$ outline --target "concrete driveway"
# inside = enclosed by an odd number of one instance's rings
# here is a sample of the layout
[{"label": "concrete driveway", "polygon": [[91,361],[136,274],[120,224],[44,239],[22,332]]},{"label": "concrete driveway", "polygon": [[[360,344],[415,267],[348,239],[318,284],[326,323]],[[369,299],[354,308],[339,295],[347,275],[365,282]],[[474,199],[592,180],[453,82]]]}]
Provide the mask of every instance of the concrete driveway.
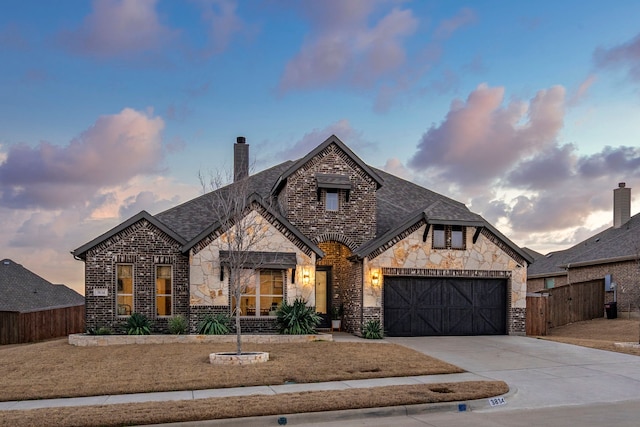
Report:
[{"label": "concrete driveway", "polygon": [[511,336],[479,336],[475,337],[434,337],[384,338],[389,342],[400,344],[456,365],[481,377],[505,381],[515,393],[508,394],[506,405],[490,407],[489,411],[617,402],[640,399],[640,357],[525,337]]}]

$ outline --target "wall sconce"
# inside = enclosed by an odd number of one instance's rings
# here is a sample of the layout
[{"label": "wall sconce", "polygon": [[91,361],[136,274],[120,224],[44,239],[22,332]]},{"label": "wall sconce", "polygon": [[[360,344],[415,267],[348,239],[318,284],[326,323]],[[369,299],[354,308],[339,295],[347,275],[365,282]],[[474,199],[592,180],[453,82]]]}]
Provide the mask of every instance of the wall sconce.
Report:
[{"label": "wall sconce", "polygon": [[303,274],[303,283],[304,285],[308,285],[309,283],[309,273],[305,271]]},{"label": "wall sconce", "polygon": [[376,270],[376,272],[373,272],[372,275],[371,282],[373,286],[378,286],[379,282],[379,274]]}]

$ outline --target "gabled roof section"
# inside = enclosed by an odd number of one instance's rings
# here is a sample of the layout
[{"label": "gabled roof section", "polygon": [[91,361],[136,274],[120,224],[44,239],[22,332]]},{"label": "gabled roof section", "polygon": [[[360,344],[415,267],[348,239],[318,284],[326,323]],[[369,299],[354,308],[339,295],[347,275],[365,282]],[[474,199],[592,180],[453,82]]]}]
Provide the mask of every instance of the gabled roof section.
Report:
[{"label": "gabled roof section", "polygon": [[[215,217],[215,211],[212,207],[213,193],[222,192],[233,191],[234,187],[233,183],[202,195],[158,214],[154,216],[184,238],[185,242],[190,242],[219,219]],[[242,190],[249,194],[255,193],[266,199],[269,197],[269,193],[273,184],[281,174],[294,163],[291,161],[287,161],[252,175],[247,178],[247,188]]]},{"label": "gabled roof section", "polygon": [[9,259],[0,260],[0,311],[21,312],[30,312],[58,308],[77,306],[84,304],[84,297],[66,286],[53,284],[22,266]]},{"label": "gabled roof section", "polygon": [[535,261],[530,268],[529,278],[541,277],[562,274],[566,274],[566,269],[581,266],[604,264],[614,262],[636,260],[640,260],[640,212],[631,218],[619,228],[611,227],[565,250],[551,253],[546,256]]},{"label": "gabled roof section", "polygon": [[[525,260],[529,264],[533,262],[531,255],[524,251],[496,229],[483,218],[479,215],[471,212],[463,205],[465,209],[460,209],[459,203],[452,204],[446,200],[438,200],[422,210],[409,215],[401,222],[381,236],[366,243],[354,251],[354,256],[361,259],[370,255],[387,244],[408,231],[415,231],[417,225],[428,224],[456,225],[477,227],[486,229],[496,237],[507,247]],[[448,216],[450,209],[456,209],[460,211]]]},{"label": "gabled roof section", "polygon": [[186,243],[185,239],[144,210],[103,234],[75,250],[71,252],[75,257],[84,259],[87,251],[121,232],[141,220],[146,220],[182,245]]},{"label": "gabled roof section", "polygon": [[331,144],[335,144],[341,150],[363,170],[376,182],[377,188],[381,187],[384,181],[377,172],[366,164],[356,155],[335,135],[331,135],[328,139],[318,146],[304,157],[294,163],[277,179],[270,192],[274,195],[277,195],[285,184],[289,176],[290,176]]},{"label": "gabled roof section", "polygon": [[[315,244],[302,233],[292,224],[285,218],[269,206],[265,204],[262,197],[258,193],[254,193],[248,197],[247,206],[253,205],[258,206],[266,213],[271,216],[283,226],[286,232],[291,234],[311,251],[316,253],[320,257],[324,257],[324,252]],[[190,241],[183,245],[181,249],[183,253],[187,252],[214,232],[224,225],[218,220],[207,227]]]}]

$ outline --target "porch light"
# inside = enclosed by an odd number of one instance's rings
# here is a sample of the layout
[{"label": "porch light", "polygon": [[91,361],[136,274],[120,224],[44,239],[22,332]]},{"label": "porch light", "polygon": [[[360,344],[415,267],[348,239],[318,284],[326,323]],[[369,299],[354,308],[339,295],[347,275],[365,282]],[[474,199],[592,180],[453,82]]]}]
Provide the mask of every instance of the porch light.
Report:
[{"label": "porch light", "polygon": [[373,286],[378,286],[379,282],[379,275],[377,271],[372,273],[372,277],[371,282]]},{"label": "porch light", "polygon": [[308,272],[304,272],[303,275],[303,283],[304,285],[308,285],[309,283],[309,274]]}]

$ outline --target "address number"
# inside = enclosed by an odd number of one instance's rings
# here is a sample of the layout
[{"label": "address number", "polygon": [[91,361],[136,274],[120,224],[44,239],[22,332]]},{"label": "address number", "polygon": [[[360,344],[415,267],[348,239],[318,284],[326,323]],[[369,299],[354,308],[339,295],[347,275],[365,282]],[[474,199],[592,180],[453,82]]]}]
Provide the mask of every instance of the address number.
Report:
[{"label": "address number", "polygon": [[495,397],[497,398],[493,398],[489,399],[489,403],[491,407],[496,406],[505,405],[506,403],[506,399],[505,401],[504,397]]}]

